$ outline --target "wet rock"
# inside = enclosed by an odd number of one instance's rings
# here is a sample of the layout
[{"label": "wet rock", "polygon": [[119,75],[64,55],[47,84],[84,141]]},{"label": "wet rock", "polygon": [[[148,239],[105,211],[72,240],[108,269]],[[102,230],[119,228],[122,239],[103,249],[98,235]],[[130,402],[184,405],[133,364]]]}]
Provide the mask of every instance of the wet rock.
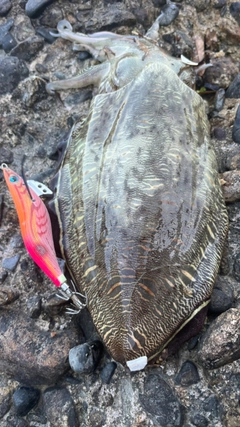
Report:
[{"label": "wet rock", "polygon": [[73,400],[69,392],[66,388],[53,388],[53,387],[46,390],[43,394],[43,402],[45,413],[47,417],[48,422],[51,426],[66,427],[78,427],[79,425],[75,408]]},{"label": "wet rock", "polygon": [[2,261],[2,267],[12,272],[15,270],[18,264],[20,257],[20,255],[18,254],[9,258],[4,258]]},{"label": "wet rock", "polygon": [[41,298],[37,295],[34,296],[30,297],[29,297],[27,302],[27,306],[29,315],[32,319],[35,319],[39,317],[41,313],[41,302],[42,302]]},{"label": "wet rock", "polygon": [[0,26],[0,49],[2,46],[2,40],[4,37],[12,27],[14,22],[14,21],[12,18],[10,19],[5,23],[1,25]]},{"label": "wet rock", "polygon": [[169,3],[162,7],[160,17],[159,15],[158,22],[160,26],[167,26],[171,24],[177,17],[179,14],[179,9],[175,4],[171,3]]},{"label": "wet rock", "polygon": [[222,280],[218,279],[214,287],[211,298],[211,301],[209,305],[209,311],[210,313],[219,314],[224,312],[233,306],[234,296],[232,288],[228,285],[224,279]]},{"label": "wet rock", "polygon": [[124,4],[118,2],[113,4],[110,4],[107,10],[99,9],[96,8],[92,17],[86,24],[86,31],[102,31],[106,30],[110,31],[115,28],[123,25],[130,26],[135,24],[136,20],[135,16],[128,10]]},{"label": "wet rock", "polygon": [[18,311],[11,309],[11,317],[7,311],[1,311],[0,324],[0,346],[1,350],[0,367],[0,371],[27,385],[48,384],[54,383],[69,367],[67,360],[68,353],[71,347],[77,344],[79,337],[76,331],[73,327],[53,334],[49,331],[46,331],[37,325],[35,321],[26,316],[21,310]]},{"label": "wet rock", "polygon": [[185,424],[183,422],[184,410],[174,395],[169,385],[163,380],[159,374],[155,373],[147,376],[144,383],[144,393],[139,395],[139,398],[144,410],[151,414],[159,425],[167,427],[178,426],[182,426]]},{"label": "wet rock", "polygon": [[209,424],[208,420],[204,416],[200,414],[197,414],[192,417],[191,418],[190,420],[193,425],[197,427],[207,427]]},{"label": "wet rock", "polygon": [[240,2],[232,2],[230,6],[229,10],[231,14],[238,23],[240,26]]},{"label": "wet rock", "polygon": [[93,372],[96,368],[99,362],[103,352],[103,344],[99,341],[94,341],[82,344],[71,349],[69,353],[69,363],[73,371],[77,373],[89,373]]},{"label": "wet rock", "polygon": [[240,98],[240,74],[237,74],[237,75],[231,83],[226,92],[226,98]]},{"label": "wet rock", "polygon": [[18,416],[26,416],[30,410],[34,408],[37,404],[40,398],[40,390],[37,389],[33,387],[29,387],[23,386],[14,392],[13,397],[13,402],[17,417]]},{"label": "wet rock", "polygon": [[28,0],[25,7],[26,14],[31,18],[35,18],[39,17],[46,7],[55,1],[56,0]]},{"label": "wet rock", "polygon": [[8,412],[11,406],[12,401],[11,397],[11,393],[7,385],[3,385],[5,386],[0,387],[0,419]]},{"label": "wet rock", "polygon": [[0,16],[5,16],[9,11],[12,7],[12,4],[10,0],[0,0]]},{"label": "wet rock", "polygon": [[200,344],[199,359],[200,363],[205,367],[209,369],[214,369],[236,360],[240,357],[240,315],[239,310],[232,308],[223,313],[212,322],[205,334]]},{"label": "wet rock", "polygon": [[44,45],[44,41],[41,37],[35,36],[33,36],[28,38],[22,42],[12,49],[11,54],[11,55],[28,62],[32,61],[37,55]]},{"label": "wet rock", "polygon": [[103,383],[108,384],[109,384],[115,371],[117,367],[117,364],[114,362],[109,362],[101,371],[100,376],[102,380]]},{"label": "wet rock", "polygon": [[51,32],[55,33],[55,29],[51,28],[39,27],[40,28],[36,28],[36,33],[43,37],[45,40],[46,41],[51,44],[55,42],[57,40],[56,37],[53,36],[49,33]]},{"label": "wet rock", "polygon": [[233,141],[239,144],[240,144],[240,105],[239,105],[237,110],[233,127],[232,133],[232,137]]},{"label": "wet rock", "polygon": [[196,365],[193,362],[189,361],[185,361],[182,366],[180,370],[175,379],[175,383],[178,385],[185,386],[187,387],[200,381],[200,379]]},{"label": "wet rock", "polygon": [[17,45],[17,43],[15,39],[12,35],[11,33],[7,33],[2,40],[2,47],[5,52],[8,53]]},{"label": "wet rock", "polygon": [[29,71],[23,61],[14,56],[9,56],[11,57],[6,57],[0,58],[0,67],[1,71],[0,76],[0,95],[3,95],[14,90],[17,86],[21,80],[28,76]]}]

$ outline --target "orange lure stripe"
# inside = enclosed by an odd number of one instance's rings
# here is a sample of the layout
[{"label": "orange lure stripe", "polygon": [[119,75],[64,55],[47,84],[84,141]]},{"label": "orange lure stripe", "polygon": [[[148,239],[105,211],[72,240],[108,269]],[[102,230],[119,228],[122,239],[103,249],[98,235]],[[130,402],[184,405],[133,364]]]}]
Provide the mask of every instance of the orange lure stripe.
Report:
[{"label": "orange lure stripe", "polygon": [[22,178],[8,167],[4,166],[2,168],[4,176],[15,205],[19,219],[22,237],[27,250],[32,258],[35,262],[53,282],[58,287],[67,281],[58,264],[53,241],[51,224],[49,215],[45,205],[39,196],[31,189],[32,201],[31,199],[26,186]]}]

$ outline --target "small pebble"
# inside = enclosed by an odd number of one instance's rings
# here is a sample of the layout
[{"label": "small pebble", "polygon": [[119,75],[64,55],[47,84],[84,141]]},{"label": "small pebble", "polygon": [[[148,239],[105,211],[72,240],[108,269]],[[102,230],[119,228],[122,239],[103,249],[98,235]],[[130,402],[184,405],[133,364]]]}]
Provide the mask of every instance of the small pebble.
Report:
[{"label": "small pebble", "polygon": [[96,368],[99,362],[102,355],[103,349],[103,344],[99,341],[93,341],[91,342],[85,343],[78,346],[72,348],[69,353],[69,363],[73,371],[77,373],[92,373]]},{"label": "small pebble", "polygon": [[8,275],[8,272],[7,271],[4,271],[0,272],[0,283],[3,284],[6,279]]},{"label": "small pebble", "polygon": [[226,91],[226,98],[240,98],[240,74],[237,74],[237,75],[231,83]]},{"label": "small pebble", "polygon": [[92,57],[92,55],[88,52],[84,51],[80,51],[77,55],[77,58],[82,61]]},{"label": "small pebble", "polygon": [[16,269],[18,263],[20,258],[20,255],[18,254],[14,256],[9,258],[4,258],[2,261],[2,267],[12,272]]},{"label": "small pebble", "polygon": [[51,35],[50,32],[55,32],[55,29],[42,27],[38,27],[40,28],[36,28],[36,33],[43,37],[45,40],[46,41],[51,44],[55,42],[57,39],[57,38]]},{"label": "small pebble", "polygon": [[239,105],[237,110],[233,127],[232,132],[232,137],[233,141],[239,144],[240,144],[240,105]]},{"label": "small pebble", "polygon": [[0,0],[0,16],[4,16],[8,13],[12,6],[12,4],[10,0]]},{"label": "small pebble", "polygon": [[100,375],[101,378],[103,383],[108,384],[109,384],[112,378],[117,367],[117,365],[114,361],[110,362],[101,370]]},{"label": "small pebble", "polygon": [[41,305],[42,301],[40,297],[38,295],[34,295],[36,296],[29,297],[27,303],[27,307],[29,316],[34,319],[36,319],[40,316],[41,312]]},{"label": "small pebble", "polygon": [[2,47],[5,52],[8,53],[17,45],[17,43],[15,39],[12,35],[11,33],[7,33],[2,40]]},{"label": "small pebble", "polygon": [[23,418],[22,418],[15,416],[11,416],[7,418],[7,421],[8,423],[6,427],[29,427],[29,423]]},{"label": "small pebble", "polygon": [[225,99],[225,90],[222,88],[220,88],[216,93],[214,101],[214,110],[218,112],[221,111],[224,105]]},{"label": "small pebble", "polygon": [[228,0],[212,0],[213,4],[213,7],[216,9],[220,9],[226,5],[227,1]]},{"label": "small pebble", "polygon": [[38,402],[40,398],[40,390],[36,389],[37,388],[23,386],[14,392],[13,397],[13,402],[17,416],[23,416],[27,415],[32,408],[37,405]]},{"label": "small pebble", "polygon": [[53,3],[53,0],[28,0],[25,7],[26,14],[31,18],[35,18],[39,17],[46,7],[52,3]]},{"label": "small pebble", "polygon": [[13,161],[13,151],[7,148],[1,147],[0,148],[0,164],[4,163],[9,164],[11,164]]},{"label": "small pebble", "polygon": [[179,9],[175,4],[171,3],[169,3],[162,7],[160,17],[159,15],[158,20],[159,26],[167,26],[171,24],[177,17],[179,13]]},{"label": "small pebble", "polygon": [[201,380],[200,379],[196,365],[192,362],[191,361],[187,361],[182,364],[182,365],[180,370],[175,379],[175,383],[178,385],[185,386],[189,386],[197,383]]},{"label": "small pebble", "polygon": [[215,138],[222,141],[227,139],[226,138],[227,134],[226,133],[226,129],[222,128],[218,128],[218,127],[213,129],[213,133]]}]

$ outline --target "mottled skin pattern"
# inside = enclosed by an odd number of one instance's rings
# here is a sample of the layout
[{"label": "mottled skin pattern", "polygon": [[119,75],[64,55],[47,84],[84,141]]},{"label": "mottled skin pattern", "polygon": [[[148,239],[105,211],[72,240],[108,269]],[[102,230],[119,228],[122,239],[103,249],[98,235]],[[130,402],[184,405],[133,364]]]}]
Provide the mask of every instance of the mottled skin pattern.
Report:
[{"label": "mottled skin pattern", "polygon": [[[185,68],[181,61],[166,56],[152,41],[122,37],[118,39],[108,36],[102,43],[102,47],[107,45],[111,51],[99,59],[103,63],[83,72],[79,78],[78,87],[83,87],[92,82],[100,93],[93,98],[88,118],[73,128],[59,173],[54,201],[60,227],[60,247],[74,281],[81,292],[87,295],[89,311],[103,341],[113,358],[123,364],[145,354],[149,360],[155,357],[175,335],[209,300],[219,265],[227,229],[227,215],[219,182],[215,155],[210,143],[208,122],[202,98],[178,77]],[[48,85],[48,91],[70,88],[70,83],[55,82]],[[98,39],[93,46],[100,51]]]}]

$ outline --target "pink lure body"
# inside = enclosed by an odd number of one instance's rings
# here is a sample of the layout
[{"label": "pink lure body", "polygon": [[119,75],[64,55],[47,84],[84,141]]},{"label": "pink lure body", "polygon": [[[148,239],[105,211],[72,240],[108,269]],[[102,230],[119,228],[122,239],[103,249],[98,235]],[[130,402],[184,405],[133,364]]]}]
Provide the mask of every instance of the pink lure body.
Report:
[{"label": "pink lure body", "polygon": [[32,258],[35,262],[53,282],[58,287],[67,281],[58,264],[53,241],[51,224],[49,215],[45,205],[39,196],[30,188],[32,199],[31,199],[27,188],[22,178],[17,174],[5,165],[2,168],[4,176],[15,205],[19,219],[22,237],[27,250]]}]

